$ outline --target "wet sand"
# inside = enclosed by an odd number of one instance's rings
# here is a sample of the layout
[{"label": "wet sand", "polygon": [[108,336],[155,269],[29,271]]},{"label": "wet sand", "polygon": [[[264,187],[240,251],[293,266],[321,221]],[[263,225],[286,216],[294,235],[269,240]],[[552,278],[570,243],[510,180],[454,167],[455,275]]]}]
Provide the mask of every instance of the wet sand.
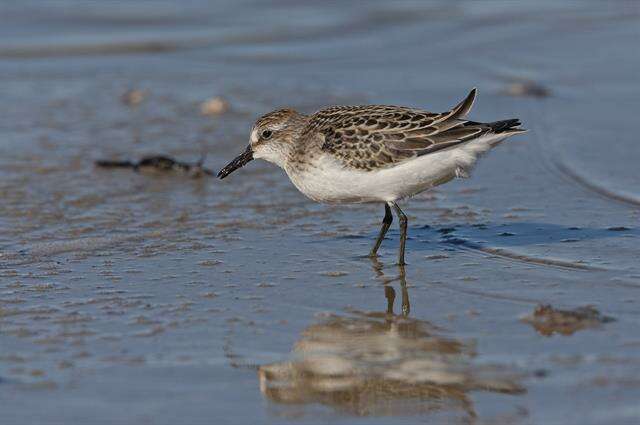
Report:
[{"label": "wet sand", "polygon": [[[24,2],[0,6],[8,24],[0,27],[0,91],[3,103],[0,125],[0,397],[4,423],[350,423],[637,423],[640,419],[639,242],[640,194],[637,169],[640,153],[635,124],[638,102],[636,41],[640,35],[640,11],[634,2],[581,3],[468,2],[416,3],[382,2],[315,5],[283,1],[267,4],[169,2],[113,5],[79,2]],[[530,133],[505,143],[481,160],[471,180],[457,180],[402,204],[410,222],[406,270],[394,266],[399,233],[392,227],[377,263],[365,258],[383,215],[382,205],[327,207],[304,199],[277,168],[257,161],[224,180],[95,168],[96,159],[133,160],[160,154],[195,163],[206,153],[205,167],[217,170],[244,148],[254,118],[284,104],[309,112],[330,104],[393,103],[442,110],[457,102],[474,85],[480,90],[471,118],[482,121],[519,117]],[[203,113],[203,103],[217,96],[229,103],[217,113]],[[134,102],[124,102],[122,96],[133,89],[145,94]]]}]

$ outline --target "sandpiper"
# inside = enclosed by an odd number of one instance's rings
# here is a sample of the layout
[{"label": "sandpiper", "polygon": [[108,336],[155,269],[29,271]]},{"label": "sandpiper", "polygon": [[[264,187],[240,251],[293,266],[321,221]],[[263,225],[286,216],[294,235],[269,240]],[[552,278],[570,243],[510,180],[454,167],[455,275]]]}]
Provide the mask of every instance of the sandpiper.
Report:
[{"label": "sandpiper", "polygon": [[420,109],[387,105],[333,106],[307,116],[291,109],[280,109],[269,113],[258,119],[251,130],[249,146],[217,174],[221,179],[256,158],[264,159],[283,168],[294,185],[305,195],[315,201],[329,203],[384,203],[385,211],[381,229],[369,255],[374,258],[393,220],[391,209],[395,210],[400,222],[399,264],[405,265],[405,246],[407,235],[407,218],[396,202],[457,178],[467,178],[478,157],[508,137],[522,132],[518,118],[485,123],[465,119],[476,97],[475,87],[463,101],[447,112],[433,113]]}]

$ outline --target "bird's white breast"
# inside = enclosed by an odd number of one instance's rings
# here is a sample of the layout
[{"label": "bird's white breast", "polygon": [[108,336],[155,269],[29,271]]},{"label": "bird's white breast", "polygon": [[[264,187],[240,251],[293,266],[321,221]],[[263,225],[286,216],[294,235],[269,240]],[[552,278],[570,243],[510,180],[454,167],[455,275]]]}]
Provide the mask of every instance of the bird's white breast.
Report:
[{"label": "bird's white breast", "polygon": [[499,141],[496,137],[478,139],[455,148],[441,151],[412,159],[400,164],[378,170],[362,171],[346,167],[338,160],[328,154],[321,155],[302,170],[284,166],[285,170],[293,183],[303,194],[315,201],[330,203],[356,203],[396,201],[416,194],[446,182],[456,177],[465,177],[473,167],[479,155],[488,150]]}]

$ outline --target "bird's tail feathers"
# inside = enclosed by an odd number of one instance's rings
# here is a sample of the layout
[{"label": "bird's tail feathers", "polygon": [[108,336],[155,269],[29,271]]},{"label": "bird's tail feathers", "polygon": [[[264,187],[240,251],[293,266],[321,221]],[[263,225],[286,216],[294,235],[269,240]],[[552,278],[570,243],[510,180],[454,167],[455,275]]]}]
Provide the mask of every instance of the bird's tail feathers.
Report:
[{"label": "bird's tail feathers", "polygon": [[498,134],[507,133],[515,133],[526,132],[526,129],[517,128],[522,124],[518,119],[510,119],[506,120],[503,120],[487,123],[486,124],[490,129],[492,133]]}]

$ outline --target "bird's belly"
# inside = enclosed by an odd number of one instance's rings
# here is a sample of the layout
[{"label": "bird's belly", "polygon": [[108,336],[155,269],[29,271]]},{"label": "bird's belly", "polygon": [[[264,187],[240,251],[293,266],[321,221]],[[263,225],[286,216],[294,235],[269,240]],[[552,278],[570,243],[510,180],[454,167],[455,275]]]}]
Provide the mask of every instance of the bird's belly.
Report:
[{"label": "bird's belly", "polygon": [[393,167],[370,171],[363,171],[350,169],[330,158],[322,157],[314,165],[302,170],[286,170],[293,184],[304,194],[311,199],[319,202],[332,203],[352,203],[385,202],[394,201],[411,196],[448,181],[455,177],[455,166],[431,161],[427,162],[420,158]]}]

